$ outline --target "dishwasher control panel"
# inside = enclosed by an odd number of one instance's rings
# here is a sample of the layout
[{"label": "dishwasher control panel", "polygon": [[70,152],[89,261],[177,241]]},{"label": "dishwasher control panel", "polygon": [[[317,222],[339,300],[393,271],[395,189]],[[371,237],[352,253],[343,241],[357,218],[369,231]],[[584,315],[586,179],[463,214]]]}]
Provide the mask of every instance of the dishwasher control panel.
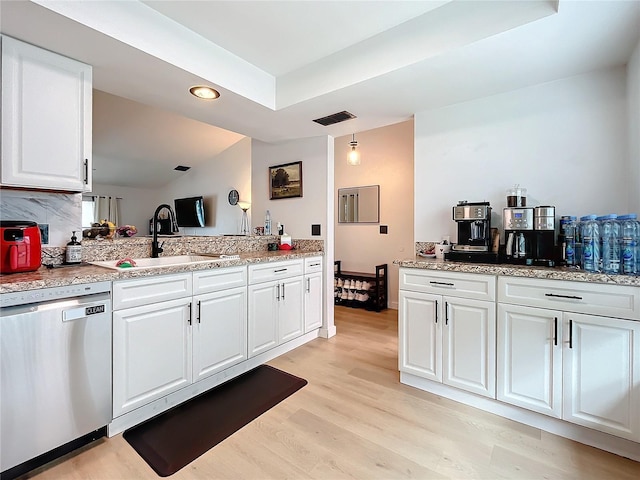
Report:
[{"label": "dishwasher control panel", "polygon": [[6,307],[57,300],[74,297],[78,297],[111,291],[111,282],[97,282],[95,283],[81,284],[47,288],[17,292],[13,292],[0,294],[0,307]]}]

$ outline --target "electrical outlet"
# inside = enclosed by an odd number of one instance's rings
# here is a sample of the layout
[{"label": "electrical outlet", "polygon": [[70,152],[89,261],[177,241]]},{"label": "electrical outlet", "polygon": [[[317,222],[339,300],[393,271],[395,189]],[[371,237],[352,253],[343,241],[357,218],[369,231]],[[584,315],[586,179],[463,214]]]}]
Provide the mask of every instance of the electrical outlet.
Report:
[{"label": "electrical outlet", "polygon": [[321,234],[321,225],[319,224],[312,224],[311,227],[311,235],[314,236],[320,236]]},{"label": "electrical outlet", "polygon": [[386,225],[380,225],[380,234],[388,234],[388,226]]}]

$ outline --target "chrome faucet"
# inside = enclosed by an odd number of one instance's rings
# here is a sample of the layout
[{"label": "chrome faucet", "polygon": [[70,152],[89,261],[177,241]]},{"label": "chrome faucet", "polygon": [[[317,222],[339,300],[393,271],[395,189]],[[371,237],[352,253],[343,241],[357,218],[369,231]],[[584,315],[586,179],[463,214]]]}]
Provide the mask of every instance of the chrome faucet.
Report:
[{"label": "chrome faucet", "polygon": [[166,204],[160,204],[155,211],[152,219],[153,231],[152,249],[151,258],[158,258],[159,254],[163,252],[162,246],[158,244],[158,220],[159,220],[158,216],[161,210],[165,208],[169,211],[169,215],[171,222],[171,231],[175,232],[179,231],[176,221],[174,212],[170,206]]}]

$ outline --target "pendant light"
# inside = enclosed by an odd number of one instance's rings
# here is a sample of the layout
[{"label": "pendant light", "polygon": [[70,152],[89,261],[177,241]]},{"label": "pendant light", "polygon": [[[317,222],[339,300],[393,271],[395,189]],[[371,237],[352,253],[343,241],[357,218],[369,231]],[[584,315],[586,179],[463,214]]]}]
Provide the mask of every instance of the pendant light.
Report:
[{"label": "pendant light", "polygon": [[350,165],[360,165],[361,161],[360,157],[360,153],[357,149],[358,143],[355,139],[355,134],[352,135],[352,140],[350,143],[351,149],[348,154],[347,163]]}]

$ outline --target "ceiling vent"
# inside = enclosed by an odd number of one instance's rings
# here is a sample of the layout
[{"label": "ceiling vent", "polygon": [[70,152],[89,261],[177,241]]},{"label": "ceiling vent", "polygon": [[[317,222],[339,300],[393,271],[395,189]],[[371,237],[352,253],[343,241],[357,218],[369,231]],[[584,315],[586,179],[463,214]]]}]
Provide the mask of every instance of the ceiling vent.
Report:
[{"label": "ceiling vent", "polygon": [[190,169],[192,167],[187,166],[179,165],[175,167],[174,170],[179,171],[186,171]]},{"label": "ceiling vent", "polygon": [[349,112],[345,111],[343,111],[324,117],[313,120],[313,121],[322,125],[326,126],[342,122],[350,119],[357,118],[357,117]]}]

